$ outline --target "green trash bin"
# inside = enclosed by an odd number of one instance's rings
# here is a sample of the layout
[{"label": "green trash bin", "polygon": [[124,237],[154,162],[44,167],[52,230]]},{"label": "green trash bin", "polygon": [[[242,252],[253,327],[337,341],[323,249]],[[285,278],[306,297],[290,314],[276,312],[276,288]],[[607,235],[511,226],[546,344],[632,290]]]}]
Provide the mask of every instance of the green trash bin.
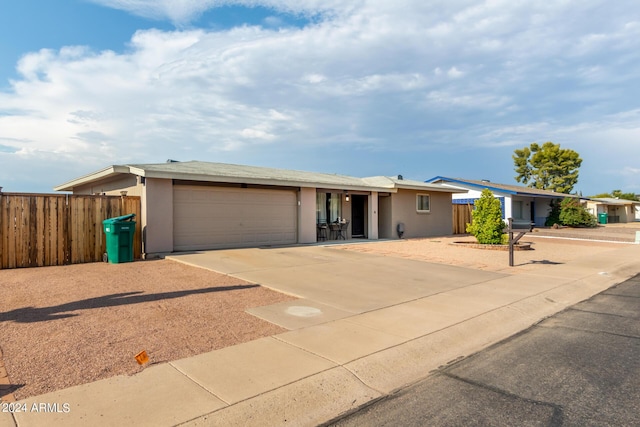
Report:
[{"label": "green trash bin", "polygon": [[599,224],[607,224],[608,220],[608,213],[600,213],[598,214]]},{"label": "green trash bin", "polygon": [[136,214],[131,214],[103,220],[103,228],[106,239],[106,252],[103,257],[103,261],[111,263],[133,262],[133,243],[136,223],[133,219]]}]

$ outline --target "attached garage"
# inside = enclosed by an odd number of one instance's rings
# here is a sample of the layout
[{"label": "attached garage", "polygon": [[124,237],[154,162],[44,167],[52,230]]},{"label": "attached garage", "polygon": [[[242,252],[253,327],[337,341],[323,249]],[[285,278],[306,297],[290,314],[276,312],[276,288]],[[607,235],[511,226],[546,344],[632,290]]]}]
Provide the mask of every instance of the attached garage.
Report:
[{"label": "attached garage", "polygon": [[279,190],[269,189],[212,187],[204,186],[176,185],[173,188],[173,244],[176,251],[292,244],[297,243],[297,193],[292,190]]}]

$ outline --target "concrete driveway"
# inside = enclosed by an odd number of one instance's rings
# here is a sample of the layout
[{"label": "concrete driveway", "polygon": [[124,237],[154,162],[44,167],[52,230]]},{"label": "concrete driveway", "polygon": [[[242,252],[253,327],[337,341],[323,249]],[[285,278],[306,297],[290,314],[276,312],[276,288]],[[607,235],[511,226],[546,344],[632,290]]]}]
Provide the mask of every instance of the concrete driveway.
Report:
[{"label": "concrete driveway", "polygon": [[406,259],[359,253],[320,246],[302,247],[258,248],[206,251],[194,253],[174,254],[166,258],[223,273],[301,298],[301,300],[248,310],[253,314],[289,329],[295,329],[384,308],[503,277],[503,274]]}]

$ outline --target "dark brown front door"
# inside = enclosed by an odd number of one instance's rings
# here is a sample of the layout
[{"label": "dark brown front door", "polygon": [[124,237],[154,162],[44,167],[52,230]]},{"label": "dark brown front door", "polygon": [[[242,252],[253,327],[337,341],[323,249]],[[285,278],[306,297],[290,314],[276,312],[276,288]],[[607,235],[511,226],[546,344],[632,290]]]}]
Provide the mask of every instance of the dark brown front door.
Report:
[{"label": "dark brown front door", "polygon": [[351,222],[352,228],[352,237],[365,237],[365,214],[366,196],[362,195],[352,195],[352,218]]}]

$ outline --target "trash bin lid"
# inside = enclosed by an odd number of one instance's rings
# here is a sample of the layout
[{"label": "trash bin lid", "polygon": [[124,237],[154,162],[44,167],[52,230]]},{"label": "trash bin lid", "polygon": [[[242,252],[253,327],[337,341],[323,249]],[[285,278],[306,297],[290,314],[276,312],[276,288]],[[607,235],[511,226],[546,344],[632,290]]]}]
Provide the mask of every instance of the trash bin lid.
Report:
[{"label": "trash bin lid", "polygon": [[118,222],[129,221],[135,218],[135,214],[130,214],[126,215],[112,218],[110,218],[103,220],[103,224],[116,223]]}]

